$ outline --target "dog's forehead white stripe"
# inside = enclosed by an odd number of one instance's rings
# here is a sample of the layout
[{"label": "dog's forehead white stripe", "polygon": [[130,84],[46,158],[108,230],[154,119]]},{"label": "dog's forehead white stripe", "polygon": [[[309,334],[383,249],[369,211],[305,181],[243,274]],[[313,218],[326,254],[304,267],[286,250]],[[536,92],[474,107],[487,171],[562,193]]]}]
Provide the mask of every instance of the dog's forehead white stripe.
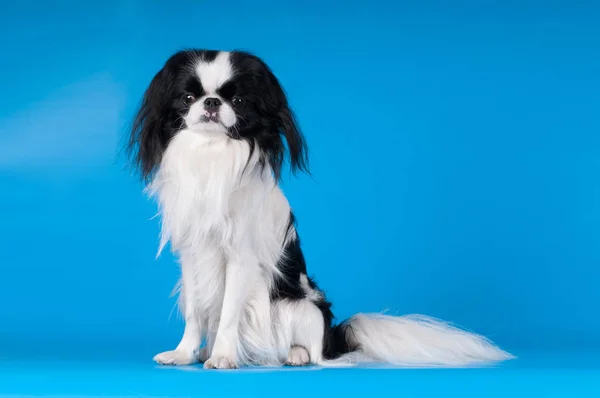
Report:
[{"label": "dog's forehead white stripe", "polygon": [[210,62],[200,61],[196,67],[196,72],[204,89],[207,94],[214,94],[218,88],[230,79],[233,75],[233,71],[230,62],[230,52],[219,52],[216,58]]}]

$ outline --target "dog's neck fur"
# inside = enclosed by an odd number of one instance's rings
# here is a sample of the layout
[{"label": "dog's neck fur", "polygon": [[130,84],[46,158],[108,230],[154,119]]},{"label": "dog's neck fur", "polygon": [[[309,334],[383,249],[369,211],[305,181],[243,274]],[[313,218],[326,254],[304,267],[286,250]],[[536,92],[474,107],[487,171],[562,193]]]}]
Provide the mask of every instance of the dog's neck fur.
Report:
[{"label": "dog's neck fur", "polygon": [[209,240],[224,247],[244,245],[252,246],[261,260],[274,266],[282,248],[286,231],[275,225],[281,225],[280,217],[289,217],[289,205],[272,175],[271,169],[260,164],[258,149],[252,153],[248,143],[223,136],[204,134],[184,129],[174,137],[164,155],[159,169],[148,189],[150,194],[158,200],[162,226],[159,254],[169,241],[174,252],[180,252]]}]

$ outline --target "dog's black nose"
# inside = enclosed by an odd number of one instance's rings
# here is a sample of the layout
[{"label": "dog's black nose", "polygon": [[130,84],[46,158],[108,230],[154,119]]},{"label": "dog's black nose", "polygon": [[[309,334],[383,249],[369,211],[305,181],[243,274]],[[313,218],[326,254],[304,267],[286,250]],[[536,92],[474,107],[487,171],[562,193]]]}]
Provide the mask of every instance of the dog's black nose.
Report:
[{"label": "dog's black nose", "polygon": [[204,100],[205,109],[210,110],[215,110],[222,105],[221,101],[217,98],[211,97],[207,98]]}]

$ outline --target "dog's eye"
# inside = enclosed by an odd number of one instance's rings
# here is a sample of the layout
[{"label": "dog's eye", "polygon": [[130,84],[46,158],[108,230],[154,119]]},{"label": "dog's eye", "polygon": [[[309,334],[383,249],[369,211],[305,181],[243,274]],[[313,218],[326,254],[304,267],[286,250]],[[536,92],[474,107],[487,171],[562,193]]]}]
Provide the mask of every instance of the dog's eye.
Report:
[{"label": "dog's eye", "polygon": [[187,94],[183,96],[183,99],[184,103],[188,105],[192,103],[196,100],[196,97],[194,95],[190,94]]},{"label": "dog's eye", "polygon": [[244,103],[244,99],[241,98],[236,96],[237,97],[233,97],[232,102],[232,104],[236,105],[240,105]]}]

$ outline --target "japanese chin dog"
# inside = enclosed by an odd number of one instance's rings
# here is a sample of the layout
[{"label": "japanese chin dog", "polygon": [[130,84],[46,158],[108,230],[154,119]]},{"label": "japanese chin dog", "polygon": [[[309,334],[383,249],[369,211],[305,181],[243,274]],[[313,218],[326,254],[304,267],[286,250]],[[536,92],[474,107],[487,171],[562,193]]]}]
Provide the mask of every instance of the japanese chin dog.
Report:
[{"label": "japanese chin dog", "polygon": [[307,146],[281,84],[268,66],[257,56],[241,51],[184,50],[172,55],[154,77],[146,90],[133,124],[127,147],[130,157],[150,196],[156,199],[162,224],[159,254],[168,243],[180,263],[179,304],[185,323],[184,334],[175,349],[157,354],[153,359],[160,364],[181,366],[203,361],[205,368],[228,369],[251,365],[302,365],[345,366],[356,363],[375,362],[406,366],[462,366],[498,362],[512,357],[483,337],[429,317],[414,315],[396,317],[380,314],[358,314],[336,325],[329,300],[308,273],[290,204],[278,184],[285,162],[295,172],[308,172]]}]

